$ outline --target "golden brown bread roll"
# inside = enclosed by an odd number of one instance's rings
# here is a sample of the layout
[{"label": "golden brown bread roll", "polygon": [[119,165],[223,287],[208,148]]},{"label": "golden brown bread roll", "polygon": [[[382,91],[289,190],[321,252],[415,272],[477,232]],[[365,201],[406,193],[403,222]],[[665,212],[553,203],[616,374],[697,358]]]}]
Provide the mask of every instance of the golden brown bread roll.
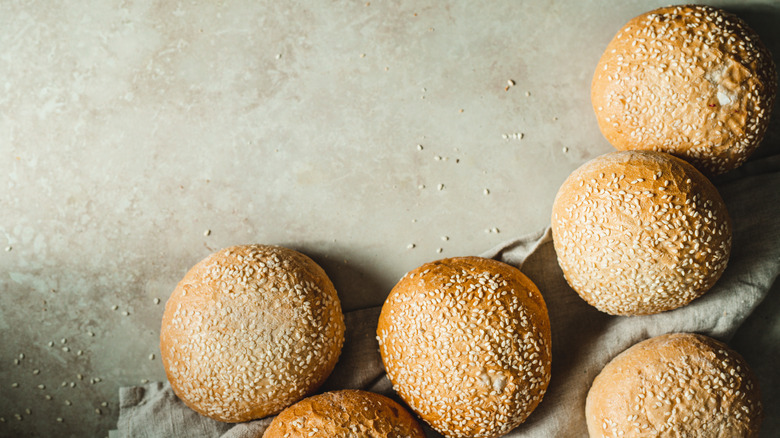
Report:
[{"label": "golden brown bread roll", "polygon": [[554,244],[560,266],[569,284],[582,298],[601,311],[615,315],[651,314],[673,309],[687,304],[711,288],[726,268],[731,246],[731,225],[726,207],[717,191],[707,178],[685,161],[664,153],[648,151],[623,151],[606,154],[586,163],[572,173],[559,190],[553,205],[552,226]]},{"label": "golden brown bread roll", "polygon": [[633,346],[613,359],[595,379],[586,399],[586,416],[590,437],[649,437],[730,438],[758,436],[761,421],[763,416],[757,381],[742,357],[722,343],[705,336],[694,334],[668,334],[649,339]]},{"label": "golden brown bread roll", "polygon": [[708,174],[719,174],[740,166],[760,143],[767,129],[777,89],[775,66],[770,54],[753,31],[740,19],[720,9],[702,5],[666,6],[641,15],[629,21],[610,42],[597,66],[592,83],[592,102],[602,133],[618,150],[642,149],[668,152],[684,159]]},{"label": "golden brown bread roll", "polygon": [[308,257],[295,251],[277,246],[249,245],[231,247],[212,254],[194,266],[179,283],[167,302],[162,322],[161,347],[163,365],[174,392],[193,410],[220,421],[240,422],[275,414],[318,388],[334,368],[342,347],[345,327],[337,293],[324,271]]},{"label": "golden brown bread roll", "polygon": [[400,438],[426,438],[420,425],[408,411],[390,398],[375,393],[358,390],[341,390],[324,393],[307,398],[285,409],[273,420],[263,436],[265,438],[332,438],[341,437]]},{"label": "golden brown bread roll", "polygon": [[493,260],[476,257],[461,257],[441,260],[425,264],[406,274],[391,291],[381,311],[377,331],[381,355],[389,377],[397,393],[423,420],[447,437],[495,437],[505,434],[523,422],[541,401],[550,380],[551,348],[550,324],[545,303],[537,287],[515,267]]}]

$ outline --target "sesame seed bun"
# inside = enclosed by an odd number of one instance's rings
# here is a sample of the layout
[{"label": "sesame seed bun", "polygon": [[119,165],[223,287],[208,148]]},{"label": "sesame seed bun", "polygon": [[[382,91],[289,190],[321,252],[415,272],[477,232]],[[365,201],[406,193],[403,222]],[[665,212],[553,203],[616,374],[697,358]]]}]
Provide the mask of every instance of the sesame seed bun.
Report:
[{"label": "sesame seed bun", "polygon": [[223,422],[240,422],[275,414],[317,389],[335,367],[343,344],[345,327],[337,293],[324,271],[313,261],[301,253],[277,246],[248,245],[231,247],[212,254],[194,266],[179,283],[167,302],[162,322],[161,347],[163,365],[174,392],[188,406],[201,414]]},{"label": "sesame seed bun", "polygon": [[592,103],[603,135],[619,150],[654,150],[668,152],[689,161],[700,170],[711,175],[723,173],[741,165],[760,143],[767,129],[777,89],[776,69],[771,55],[754,32],[740,18],[719,9],[702,5],[688,5],[661,8],[641,15],[628,22],[611,41],[598,64],[592,83]]},{"label": "sesame seed bun", "polygon": [[263,436],[265,438],[320,438],[343,437],[399,438],[426,438],[420,425],[406,409],[391,399],[379,394],[358,390],[341,390],[324,393],[307,398],[287,408],[275,417]]},{"label": "sesame seed bun", "polygon": [[546,305],[537,287],[515,267],[493,260],[475,257],[445,259],[425,264],[405,275],[392,290],[381,311],[377,331],[382,359],[395,390],[414,412],[439,432],[448,437],[495,437],[505,434],[523,422],[541,401],[550,380],[551,348],[551,334]]},{"label": "sesame seed bun", "polygon": [[694,334],[667,334],[638,343],[614,358],[594,380],[586,400],[586,417],[590,437],[661,437],[720,438],[757,437],[763,415],[757,381],[742,357],[722,343],[705,336]]},{"label": "sesame seed bun", "polygon": [[615,315],[653,314],[685,305],[711,288],[726,268],[731,249],[731,225],[726,207],[717,191],[707,178],[685,161],[664,153],[648,151],[622,151],[603,155],[584,164],[570,175],[559,190],[553,205],[552,233],[559,264],[568,283],[582,298],[601,311]]}]

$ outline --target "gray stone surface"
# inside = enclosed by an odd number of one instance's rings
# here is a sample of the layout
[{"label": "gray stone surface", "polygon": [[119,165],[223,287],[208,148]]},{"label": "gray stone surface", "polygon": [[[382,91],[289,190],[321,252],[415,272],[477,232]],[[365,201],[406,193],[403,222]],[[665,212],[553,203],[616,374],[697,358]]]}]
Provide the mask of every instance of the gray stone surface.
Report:
[{"label": "gray stone surface", "polygon": [[[279,243],[309,254],[326,269],[337,287],[346,310],[380,304],[400,275],[422,263],[446,256],[478,254],[507,239],[547,226],[554,194],[567,175],[586,160],[613,149],[598,131],[589,96],[591,74],[606,44],[627,19],[667,2],[527,1],[445,2],[399,0],[390,2],[288,2],[266,1],[212,2],[0,2],[0,350],[0,436],[103,436],[116,424],[118,387],[164,379],[158,348],[159,326],[165,300],[188,268],[214,250],[238,243]],[[777,291],[736,337],[734,344],[774,388],[764,390],[778,404],[772,364],[780,360]],[[711,2],[727,6],[751,23],[780,60],[779,2]],[[780,117],[775,113],[770,132],[757,155],[780,153]]]}]

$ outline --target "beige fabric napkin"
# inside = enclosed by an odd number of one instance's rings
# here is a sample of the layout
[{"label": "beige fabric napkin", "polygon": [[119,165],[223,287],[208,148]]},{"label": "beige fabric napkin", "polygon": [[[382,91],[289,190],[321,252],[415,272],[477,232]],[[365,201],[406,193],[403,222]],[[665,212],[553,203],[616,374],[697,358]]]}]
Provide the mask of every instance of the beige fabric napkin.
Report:
[{"label": "beige fabric napkin", "polygon": [[[650,337],[671,332],[697,332],[728,341],[743,321],[767,295],[780,270],[780,221],[777,214],[780,201],[780,155],[751,163],[735,174],[717,184],[732,217],[734,234],[731,259],[727,270],[713,289],[686,307],[656,315],[635,317],[617,317],[602,313],[589,306],[567,285],[557,263],[549,229],[507,242],[481,255],[494,258],[518,267],[537,284],[547,303],[552,328],[553,354],[552,380],[543,401],[525,423],[510,433],[507,437],[587,437],[584,414],[584,402],[590,383],[604,365],[617,354],[637,342]],[[266,419],[237,425],[226,425],[203,417],[191,411],[175,397],[167,383],[155,383],[140,387],[122,388],[120,392],[120,413],[117,430],[111,434],[115,437],[206,437],[237,438],[260,437],[270,421]],[[348,312],[345,317],[347,327],[346,342],[337,368],[322,389],[361,388],[396,397],[384,373],[375,338],[375,329],[380,307]],[[765,395],[778,388],[762,388]],[[428,436],[440,436],[427,428]]]}]

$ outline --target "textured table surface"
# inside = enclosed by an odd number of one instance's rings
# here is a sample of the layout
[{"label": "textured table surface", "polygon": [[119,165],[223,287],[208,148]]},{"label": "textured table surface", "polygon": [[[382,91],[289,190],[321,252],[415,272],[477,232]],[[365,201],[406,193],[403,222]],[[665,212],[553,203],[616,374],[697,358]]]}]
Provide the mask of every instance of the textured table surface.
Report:
[{"label": "textured table surface", "polygon": [[[334,281],[346,311],[380,304],[399,277],[408,270],[437,258],[480,253],[503,241],[547,226],[555,192],[568,174],[586,160],[613,150],[598,130],[589,99],[591,74],[606,44],[626,20],[667,2],[527,1],[445,3],[439,1],[303,2],[0,2],[0,356],[0,436],[103,436],[116,424],[118,387],[165,379],[157,345],[164,302],[188,268],[217,248],[244,243],[273,243],[301,250],[321,264]],[[776,289],[732,341],[764,379],[765,400],[777,410],[780,384],[773,364],[780,360],[780,287]],[[747,19],[780,61],[780,2],[713,2]],[[780,153],[780,115],[776,112],[758,157]]]}]

